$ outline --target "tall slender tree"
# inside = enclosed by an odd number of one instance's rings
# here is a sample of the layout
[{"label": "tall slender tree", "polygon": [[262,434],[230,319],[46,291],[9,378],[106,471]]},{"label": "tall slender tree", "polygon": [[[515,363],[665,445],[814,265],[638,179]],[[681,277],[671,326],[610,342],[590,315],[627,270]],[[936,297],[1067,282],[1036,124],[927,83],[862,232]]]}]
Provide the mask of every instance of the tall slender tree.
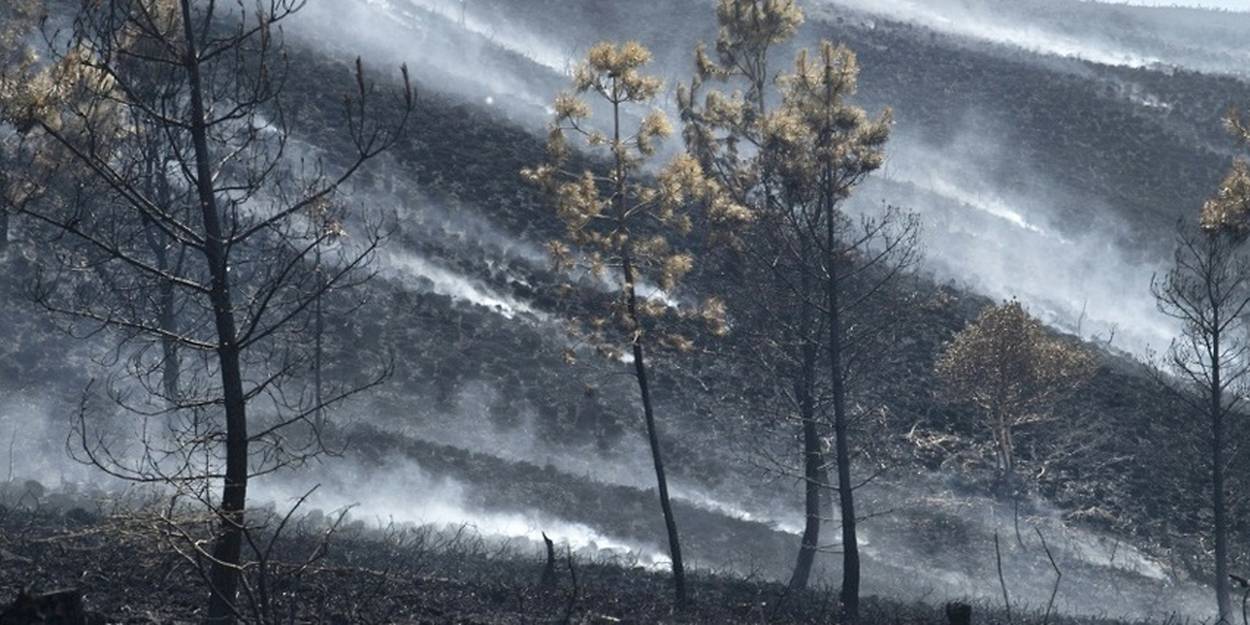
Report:
[{"label": "tall slender tree", "polygon": [[[778,194],[766,151],[766,120],[780,97],[770,59],[776,48],[791,39],[805,18],[794,0],[721,0],[717,7],[718,36],[713,53],[701,45],[696,50],[695,74],[689,87],[678,92],[687,146],[739,201],[752,207],[759,218],[741,251],[750,258],[748,283],[770,289],[765,306],[734,305],[736,314],[753,320],[753,325],[771,328],[754,342],[767,378],[775,379],[801,430],[805,520],[804,531],[790,585],[797,590],[807,586],[819,544],[822,515],[822,491],[828,488],[824,443],[818,420],[818,365],[823,329],[810,294],[814,285],[813,255],[802,249],[809,241],[799,237],[796,253],[779,255],[785,236],[783,213],[793,210],[793,198]],[[734,96],[719,89],[705,90],[708,83],[742,87]]]},{"label": "tall slender tree", "polygon": [[368,161],[392,144],[415,105],[406,77],[392,120],[372,122],[366,104],[373,92],[358,60],[356,91],[345,100],[345,124],[353,151],[332,164],[302,162],[286,154],[293,131],[283,113],[284,79],[289,66],[278,26],[304,4],[297,0],[266,0],[250,12],[209,0],[128,0],[120,2],[82,1],[69,37],[49,39],[58,46],[40,78],[7,95],[9,121],[38,135],[45,152],[72,162],[86,194],[68,194],[22,207],[22,216],[60,234],[34,292],[45,308],[78,321],[118,331],[126,348],[143,355],[150,344],[170,345],[194,355],[195,375],[148,385],[147,374],[157,368],[131,367],[131,379],[169,405],[158,407],[118,389],[113,398],[132,412],[162,418],[165,439],[142,438],[137,458],[116,454],[103,439],[87,435],[91,423],[84,414],[79,427],[81,449],[88,460],[119,478],[166,484],[199,501],[211,512],[212,540],[189,540],[197,560],[208,563],[208,622],[228,624],[240,616],[237,598],[247,524],[247,491],[250,478],[305,461],[322,450],[312,417],[323,407],[368,387],[384,376],[344,383],[326,398],[310,399],[301,375],[309,356],[300,346],[310,309],[326,293],[352,285],[382,239],[375,220],[338,211],[331,219],[355,227],[355,245],[338,247],[325,278],[310,269],[314,253],[335,235],[326,228],[307,225],[330,220],[320,209]]},{"label": "tall slender tree", "polygon": [[[698,161],[684,154],[673,159],[652,179],[642,169],[655,155],[660,141],[672,132],[664,112],[650,107],[661,87],[661,81],[642,72],[650,57],[649,51],[635,41],[622,44],[597,43],[574,74],[574,92],[559,94],[554,103],[555,113],[548,144],[550,162],[523,172],[524,177],[548,190],[566,230],[566,238],[550,245],[558,265],[568,268],[581,260],[597,275],[612,271],[620,291],[609,312],[616,320],[616,334],[606,317],[591,319],[583,336],[633,365],[667,533],[677,607],[685,607],[688,598],[677,521],[672,509],[651,385],[653,380],[647,355],[663,347],[682,349],[689,345],[689,339],[665,328],[665,317],[696,314],[709,321],[717,332],[724,332],[721,304],[712,299],[694,311],[675,309],[658,297],[644,298],[639,289],[672,291],[693,267],[694,258],[673,245],[692,230],[691,205],[701,204],[713,223],[729,226],[749,219],[749,211],[729,197],[719,184],[705,175]],[[585,148],[607,158],[606,172],[569,170],[570,137],[583,139]],[[590,122],[592,107],[580,97],[589,93],[611,115],[604,130],[596,128]],[[636,127],[626,127],[626,116],[637,112],[641,120]],[[619,353],[615,346],[623,342],[627,353]]]},{"label": "tall slender tree", "polygon": [[1230,623],[1233,617],[1228,562],[1228,534],[1227,475],[1229,458],[1231,423],[1238,413],[1250,374],[1250,355],[1244,316],[1250,309],[1250,267],[1240,241],[1228,232],[1217,228],[1198,231],[1181,229],[1172,268],[1152,282],[1152,290],[1163,313],[1182,322],[1182,334],[1172,344],[1165,357],[1166,368],[1180,379],[1180,386],[1175,394],[1210,431],[1207,463],[1210,471],[1211,503],[1213,515],[1212,535],[1214,548],[1216,598],[1220,622]]},{"label": "tall slender tree", "polygon": [[[1209,429],[1208,463],[1210,474],[1215,583],[1219,623],[1231,623],[1233,618],[1229,568],[1228,467],[1230,460],[1232,421],[1238,417],[1250,377],[1250,344],[1247,340],[1246,312],[1250,311],[1250,259],[1246,252],[1246,241],[1250,234],[1250,165],[1238,157],[1214,196],[1204,203],[1199,215],[1197,228],[1181,223],[1171,269],[1151,282],[1161,312],[1181,322],[1181,336],[1174,340],[1164,359],[1165,369],[1179,377],[1180,389],[1169,378],[1159,377]],[[1226,117],[1226,128],[1244,146],[1250,146],[1250,123],[1235,110]]]},{"label": "tall slender tree", "polygon": [[853,219],[843,211],[843,203],[861,180],[882,165],[891,121],[889,110],[875,119],[846,100],[855,93],[859,68],[852,51],[825,41],[812,61],[807,51],[800,51],[792,73],[782,77],[782,105],[767,121],[768,168],[777,178],[783,195],[793,198],[782,217],[789,233],[787,247],[811,255],[815,299],[812,304],[823,326],[823,352],[839,511],[843,573],[841,592],[843,622],[856,623],[859,619],[860,565],[854,492],[858,487],[852,471],[851,414],[848,404],[849,384],[856,366],[872,349],[870,338],[882,329],[885,316],[873,321],[863,314],[865,306],[914,263],[919,224],[913,216],[888,207],[882,215]]},{"label": "tall slender tree", "polygon": [[[696,51],[696,73],[689,89],[680,94],[687,145],[738,199],[758,211],[741,247],[751,288],[768,292],[767,297],[730,298],[733,310],[755,328],[751,349],[779,389],[800,429],[800,477],[804,484],[805,529],[790,586],[806,587],[819,544],[823,491],[830,489],[827,439],[842,443],[838,486],[844,544],[844,601],[845,613],[853,620],[858,612],[858,569],[850,464],[849,421],[845,397],[856,363],[873,360],[871,338],[888,326],[889,315],[865,314],[865,309],[915,258],[916,218],[890,207],[880,215],[854,220],[842,212],[841,205],[858,181],[880,165],[889,122],[888,114],[874,121],[844,100],[854,92],[857,69],[850,51],[825,44],[820,51],[829,76],[818,75],[801,53],[793,76],[778,78],[768,64],[774,49],[787,43],[804,19],[795,2],[784,0],[723,0],[718,6],[719,33],[714,55],[701,48]],[[702,88],[714,80],[742,87],[732,95]],[[769,457],[771,463],[789,473],[789,464]]]}]

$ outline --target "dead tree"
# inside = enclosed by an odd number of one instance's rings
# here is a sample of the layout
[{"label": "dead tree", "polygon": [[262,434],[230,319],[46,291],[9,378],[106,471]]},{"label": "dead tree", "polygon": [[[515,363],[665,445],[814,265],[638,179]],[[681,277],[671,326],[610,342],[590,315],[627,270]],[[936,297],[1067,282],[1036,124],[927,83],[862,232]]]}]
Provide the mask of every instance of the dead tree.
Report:
[{"label": "dead tree", "polygon": [[[106,384],[111,397],[125,410],[162,423],[159,434],[139,427],[138,453],[128,454],[112,439],[93,433],[90,403],[85,401],[75,436],[83,459],[122,479],[169,485],[210,511],[211,541],[189,540],[209,570],[208,622],[231,623],[240,615],[236,600],[248,521],[245,512],[249,479],[306,461],[325,450],[312,415],[384,379],[387,369],[346,382],[318,399],[310,396],[304,374],[310,357],[301,341],[313,304],[322,297],[359,284],[386,230],[378,217],[351,213],[336,198],[354,173],[395,141],[415,103],[406,78],[385,124],[374,123],[368,105],[374,95],[357,60],[355,91],[345,99],[344,123],[353,153],[333,155],[334,163],[304,163],[288,154],[295,132],[284,115],[285,77],[291,69],[278,26],[303,6],[298,0],[264,0],[252,12],[214,2],[135,0],[105,3],[83,0],[68,37],[48,37],[53,55],[43,76],[9,98],[17,104],[10,120],[42,141],[43,163],[71,162],[73,167],[33,173],[59,176],[66,184],[54,197],[22,207],[22,217],[58,233],[33,290],[38,303],[83,327],[114,330],[132,363]],[[175,388],[161,368],[139,365],[154,344],[186,352]],[[328,257],[324,277],[309,269],[316,249]],[[348,244],[339,240],[344,228],[354,235]]]},{"label": "dead tree", "polygon": [[1182,322],[1181,336],[1174,340],[1164,359],[1164,369],[1176,377],[1158,377],[1188,408],[1196,422],[1203,423],[1209,432],[1209,456],[1206,460],[1210,473],[1216,595],[1220,621],[1229,622],[1232,610],[1228,563],[1228,532],[1227,487],[1231,423],[1238,416],[1250,372],[1250,345],[1246,338],[1245,315],[1250,307],[1250,265],[1244,251],[1243,235],[1233,229],[1207,225],[1199,230],[1182,226],[1178,239],[1172,269],[1152,281],[1152,290],[1163,313]]}]

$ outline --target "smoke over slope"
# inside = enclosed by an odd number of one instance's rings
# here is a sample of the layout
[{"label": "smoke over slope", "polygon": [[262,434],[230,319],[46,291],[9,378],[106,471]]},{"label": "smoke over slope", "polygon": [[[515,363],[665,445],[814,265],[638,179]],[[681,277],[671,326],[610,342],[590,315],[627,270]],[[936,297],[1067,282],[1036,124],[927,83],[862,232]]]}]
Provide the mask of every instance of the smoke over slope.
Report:
[{"label": "smoke over slope", "polygon": [[[475,197],[478,185],[517,186],[515,162],[457,178],[420,162],[415,150],[382,163],[353,197],[395,206],[399,232],[380,259],[382,316],[354,347],[368,350],[373,332],[388,339],[380,345],[403,352],[398,379],[375,404],[355,411],[358,419],[384,429],[387,437],[443,445],[442,466],[416,452],[353,456],[326,477],[313,505],[331,509],[357,503],[357,517],[449,526],[470,523],[485,535],[531,542],[543,530],[583,552],[635,553],[650,566],[665,562],[654,526],[650,472],[622,362],[593,365],[594,388],[554,364],[567,341],[551,293],[567,276],[551,276],[540,244],[552,232],[519,192]],[[978,119],[925,118],[930,110],[977,110],[998,121],[1028,116],[1034,87],[1015,87],[1024,95],[1006,102],[969,95],[975,106],[919,105],[885,90],[865,89],[863,101],[898,104],[900,114],[887,168],[859,191],[854,209],[868,212],[884,201],[917,210],[927,223],[928,272],[995,298],[1018,296],[1055,326],[1137,352],[1165,342],[1175,331],[1155,314],[1145,280],[1162,259],[1167,233],[1134,219],[1132,203],[1113,201],[1072,180],[1074,168],[1094,165],[1042,149],[1022,156],[1016,148],[1031,139]],[[675,80],[683,76],[695,35],[707,38],[711,16],[706,2],[676,3],[670,18],[639,25],[626,10],[584,22],[586,1],[539,29],[522,2],[468,3],[462,16],[458,2],[348,0],[314,3],[288,29],[295,41],[341,60],[362,53],[371,68],[410,62],[425,96],[494,130],[488,140],[443,137],[425,161],[441,161],[454,140],[482,153],[516,140],[517,126],[537,146],[552,95],[566,84],[567,59],[593,42],[588,33],[602,29],[650,33],[662,62],[659,69]],[[1188,574],[1106,534],[1069,527],[1061,512],[1034,501],[1017,540],[1011,511],[933,478],[915,478],[925,492],[888,487],[866,496],[880,509],[899,507],[912,511],[866,524],[869,592],[932,600],[963,597],[996,598],[991,541],[996,532],[1004,542],[1013,596],[1036,605],[1049,596],[1050,570],[1032,526],[1049,539],[1066,574],[1059,606],[1070,613],[1157,616],[1176,609],[1203,616],[1206,590]],[[677,463],[674,489],[701,565],[748,574],[760,562],[770,578],[785,579],[801,518],[794,483],[756,487],[754,474],[700,460],[717,458],[714,437],[703,434],[685,397],[662,399],[663,414],[683,423],[668,432],[687,443],[692,460]],[[958,26],[927,25],[937,31],[1145,70],[1170,60],[1137,44],[1053,34],[1046,17],[1007,24],[983,16],[975,3],[934,16],[932,6],[900,1],[871,7],[905,21],[958,21]],[[814,15],[815,35],[858,38],[866,57],[885,58],[901,40],[942,48],[931,39],[870,20],[843,24]],[[1073,97],[1093,97],[1108,76],[1071,61],[1025,57],[1027,67],[1062,69],[1044,77],[1083,75]],[[1114,116],[1148,125],[1138,108],[1173,110],[1146,89],[1131,104],[1106,96]],[[989,54],[953,52],[935,72],[1009,57],[997,48]],[[260,495],[282,503],[311,486],[299,478],[262,487]],[[502,502],[501,486],[522,473],[544,487]],[[614,493],[589,507],[566,501],[573,491]],[[554,442],[542,432],[560,420],[581,438]],[[56,409],[23,405],[0,407],[4,416]],[[1158,240],[1149,248],[1136,248],[1142,231]],[[419,134],[413,142],[423,149],[440,139]],[[901,68],[869,64],[878,78]],[[53,469],[33,462],[28,471],[48,477]],[[827,580],[837,575],[833,560],[821,561]],[[697,9],[698,24],[676,18]],[[696,471],[723,472],[718,483]],[[466,460],[447,449],[476,452]],[[650,3],[662,15],[667,3]]]},{"label": "smoke over slope", "polygon": [[[992,1],[826,0],[826,7],[844,7],[895,20],[911,23],[945,34],[1054,56],[1078,59],[1102,65],[1133,67],[1175,66],[1198,70],[1244,75],[1250,55],[1237,41],[1250,23],[1250,13],[1231,13],[1181,8],[1141,8],[1128,5],[1072,0],[996,2]],[[1233,8],[1250,11],[1250,5],[1242,4]]]},{"label": "smoke over slope", "polygon": [[[908,101],[899,101],[900,113],[887,167],[873,186],[874,191],[857,197],[865,210],[887,200],[919,211],[929,227],[945,235],[926,237],[926,250],[942,278],[954,278],[992,297],[1021,297],[1050,321],[1087,337],[1119,337],[1119,346],[1139,354],[1166,346],[1174,327],[1156,313],[1148,292],[1149,276],[1163,259],[1166,243],[1146,252],[1159,255],[1148,259],[1128,234],[1134,227],[1119,216],[1121,209],[1062,182],[1066,172],[1015,157],[1008,116],[994,112],[996,104],[984,101],[987,116],[1000,120],[994,125],[955,119],[942,142],[925,137],[932,129],[912,124]],[[512,20],[474,2],[462,6],[424,0],[417,2],[348,3],[332,23],[359,22],[368,29],[336,29],[331,41],[394,61],[416,58],[439,89],[468,94],[520,118],[533,133],[542,133],[543,116],[530,114],[564,84],[569,57],[593,43],[573,27],[560,39],[527,29],[523,19]],[[914,10],[983,34],[995,32],[974,19],[978,4],[959,9],[903,1],[877,6],[878,11],[902,20]],[[327,37],[330,15],[311,13],[294,32],[301,37]],[[1023,15],[1013,21],[1024,32],[1053,44],[1056,40],[1038,22]],[[661,66],[674,82],[682,78],[684,67]],[[352,41],[343,32],[370,32],[368,41]],[[673,49],[660,48],[659,58],[674,57]],[[447,284],[446,276],[425,276],[436,283]],[[517,305],[504,303],[501,309],[513,315]],[[517,54],[515,60],[498,56],[502,50]],[[1167,233],[1155,233],[1156,241],[1167,241]],[[430,260],[420,261],[430,275]],[[827,18],[817,9],[812,19]],[[523,6],[510,9],[524,16]]]}]

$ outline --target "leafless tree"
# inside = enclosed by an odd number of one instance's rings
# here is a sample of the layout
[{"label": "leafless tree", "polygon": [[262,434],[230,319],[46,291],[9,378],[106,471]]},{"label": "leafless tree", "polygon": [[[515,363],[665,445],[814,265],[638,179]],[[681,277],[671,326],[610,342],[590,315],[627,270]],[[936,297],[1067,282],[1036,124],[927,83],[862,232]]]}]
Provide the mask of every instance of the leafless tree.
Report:
[{"label": "leafless tree", "polygon": [[1227,473],[1233,447],[1230,435],[1232,422],[1238,417],[1250,370],[1250,356],[1245,314],[1250,307],[1250,265],[1244,252],[1242,235],[1233,230],[1208,225],[1200,229],[1181,226],[1172,268],[1152,281],[1152,291],[1163,313],[1181,322],[1181,335],[1175,339],[1164,357],[1164,366],[1175,378],[1158,376],[1188,408],[1195,419],[1210,428],[1208,458],[1212,496],[1215,585],[1220,622],[1230,622],[1232,611],[1228,558],[1229,524],[1227,500]]},{"label": "leafless tree", "polygon": [[342,195],[351,176],[395,141],[415,105],[405,69],[401,93],[380,123],[371,119],[374,92],[357,60],[355,92],[344,99],[344,126],[352,153],[330,155],[328,160],[299,158],[296,131],[283,112],[285,77],[292,69],[279,26],[302,8],[302,0],[264,0],[253,7],[186,0],[82,1],[68,36],[47,37],[53,52],[40,77],[8,97],[11,121],[41,143],[43,167],[28,176],[61,176],[56,196],[21,207],[21,216],[56,234],[33,290],[37,302],[80,327],[116,332],[125,364],[105,385],[114,402],[144,420],[134,439],[119,439],[96,430],[91,402],[86,399],[75,435],[83,458],[119,478],[170,486],[209,509],[214,527],[209,548],[189,540],[209,572],[208,622],[231,622],[239,616],[236,599],[249,525],[245,512],[249,479],[303,462],[325,450],[314,418],[322,409],[374,385],[388,373],[386,365],[362,379],[344,380],[324,394],[307,389],[309,315],[322,298],[359,285],[370,277],[368,266],[387,229],[381,215],[352,213]]}]

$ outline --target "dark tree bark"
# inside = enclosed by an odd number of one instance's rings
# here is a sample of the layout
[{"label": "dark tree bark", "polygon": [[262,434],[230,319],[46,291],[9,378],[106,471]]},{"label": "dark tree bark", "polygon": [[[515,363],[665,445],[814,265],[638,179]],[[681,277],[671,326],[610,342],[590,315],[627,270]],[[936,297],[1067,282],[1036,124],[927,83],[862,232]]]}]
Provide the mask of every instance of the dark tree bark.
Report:
[{"label": "dark tree bark", "polygon": [[[178,319],[178,294],[173,282],[166,280],[155,284],[158,327],[164,332],[160,341],[161,353],[161,391],[168,406],[176,407],[181,395],[181,351],[177,337],[181,334]],[[145,192],[156,201],[157,205],[172,212],[176,202],[182,201],[173,197],[165,169],[168,163],[161,155],[161,147],[156,137],[151,137],[144,147],[143,159]],[[157,270],[173,275],[181,274],[187,248],[179,247],[175,258],[171,258],[171,250],[162,236],[159,227],[149,215],[141,215],[144,236],[148,247],[153,256]]]},{"label": "dark tree bark", "polygon": [[[627,311],[633,332],[632,347],[635,375],[639,388],[648,440],[655,471],[661,507],[665,522],[672,568],[676,605],[683,610],[688,602],[678,528],[671,503],[650,389],[643,344],[644,335],[641,316],[639,312],[633,263],[629,247],[633,242],[626,242],[622,257],[622,275],[624,280]],[[622,232],[628,233],[626,198],[627,189],[625,165],[619,153],[616,158],[616,181],[614,198],[619,226]],[[613,102],[614,124],[613,128],[615,145],[621,145],[620,102]],[[617,92],[617,82],[613,78],[613,94]]]},{"label": "dark tree bark", "polygon": [[546,560],[539,584],[540,588],[550,588],[555,585],[556,575],[556,559],[553,541],[543,532],[542,537],[544,542],[546,553]]},{"label": "dark tree bark", "polygon": [[949,625],[971,625],[971,621],[972,607],[968,604],[960,602],[953,602],[945,604],[945,611]]},{"label": "dark tree bark", "polygon": [[1182,322],[1182,337],[1173,342],[1166,363],[1182,379],[1179,386],[1162,374],[1157,378],[1184,403],[1195,418],[1204,420],[1209,428],[1211,508],[1213,513],[1212,540],[1214,544],[1214,581],[1219,622],[1230,623],[1233,618],[1228,560],[1229,555],[1228,482],[1227,467],[1229,420],[1240,412],[1236,410],[1250,378],[1250,364],[1246,363],[1245,315],[1250,309],[1250,266],[1245,257],[1243,238],[1215,229],[1192,232],[1182,227],[1175,254],[1175,264],[1167,274],[1152,283],[1152,290],[1162,312]]},{"label": "dark tree bark", "polygon": [[[840,596],[842,604],[842,622],[852,625],[859,622],[860,560],[858,549],[854,492],[851,475],[851,456],[849,440],[849,420],[847,412],[845,393],[845,375],[842,350],[843,344],[843,331],[840,315],[840,291],[838,262],[836,258],[829,261],[830,271],[827,286],[827,293],[829,332],[829,362],[834,418],[834,450],[837,474],[840,521],[842,532],[843,578]],[[832,237],[835,230],[830,220],[829,229],[831,245],[837,246]]]},{"label": "dark tree bark", "polygon": [[1211,379],[1210,392],[1210,416],[1212,431],[1212,489],[1215,568],[1215,581],[1219,622],[1228,623],[1232,617],[1231,588],[1228,566],[1228,529],[1225,470],[1225,407],[1221,377],[1221,361],[1223,357],[1221,350],[1222,333],[1218,309],[1213,316],[1212,344],[1210,362]]},{"label": "dark tree bark", "polygon": [[186,50],[185,67],[187,75],[191,110],[191,134],[196,170],[197,194],[205,232],[204,251],[211,279],[209,297],[212,304],[218,340],[217,352],[221,375],[226,427],[226,467],[220,505],[220,532],[212,549],[215,562],[211,568],[211,596],[206,621],[210,623],[231,623],[235,621],[238,575],[245,519],[245,506],[248,481],[248,450],[247,415],[232,292],[223,231],[213,181],[213,165],[208,143],[198,51],[190,0],[180,0]]},{"label": "dark tree bark", "polygon": [[[794,590],[807,588],[819,544],[821,527],[822,501],[821,493],[827,484],[824,455],[818,428],[816,410],[816,373],[818,350],[817,338],[813,336],[814,314],[806,295],[811,289],[811,273],[808,267],[808,255],[805,251],[799,260],[801,264],[800,288],[802,292],[799,302],[800,365],[795,388],[802,428],[805,492],[804,504],[805,516],[804,530],[794,570],[789,585]],[[799,244],[806,249],[806,239]]]},{"label": "dark tree bark", "polygon": [[[833,406],[835,456],[842,542],[843,578],[840,594],[842,609],[842,622],[848,625],[857,625],[859,620],[860,566],[857,536],[854,490],[851,477],[851,456],[849,440],[849,420],[846,403],[846,376],[843,349],[845,339],[842,321],[841,250],[837,235],[837,225],[839,218],[835,188],[836,181],[833,162],[825,158],[821,198],[826,229],[825,245],[826,263],[825,305],[828,324],[828,362]],[[825,104],[831,112],[835,105],[833,67],[825,64]],[[826,143],[831,143],[833,129],[829,127]]]},{"label": "dark tree bark", "polygon": [[[679,609],[685,608],[688,599],[678,529],[670,499],[661,448],[654,414],[647,370],[642,343],[640,339],[633,342],[633,353],[636,378],[639,386],[645,419],[649,445],[653,461],[662,512],[664,517],[672,566],[676,602]],[[635,323],[639,323],[635,290],[632,285],[632,272],[627,260],[625,272],[629,281],[628,294],[630,313]]]}]

